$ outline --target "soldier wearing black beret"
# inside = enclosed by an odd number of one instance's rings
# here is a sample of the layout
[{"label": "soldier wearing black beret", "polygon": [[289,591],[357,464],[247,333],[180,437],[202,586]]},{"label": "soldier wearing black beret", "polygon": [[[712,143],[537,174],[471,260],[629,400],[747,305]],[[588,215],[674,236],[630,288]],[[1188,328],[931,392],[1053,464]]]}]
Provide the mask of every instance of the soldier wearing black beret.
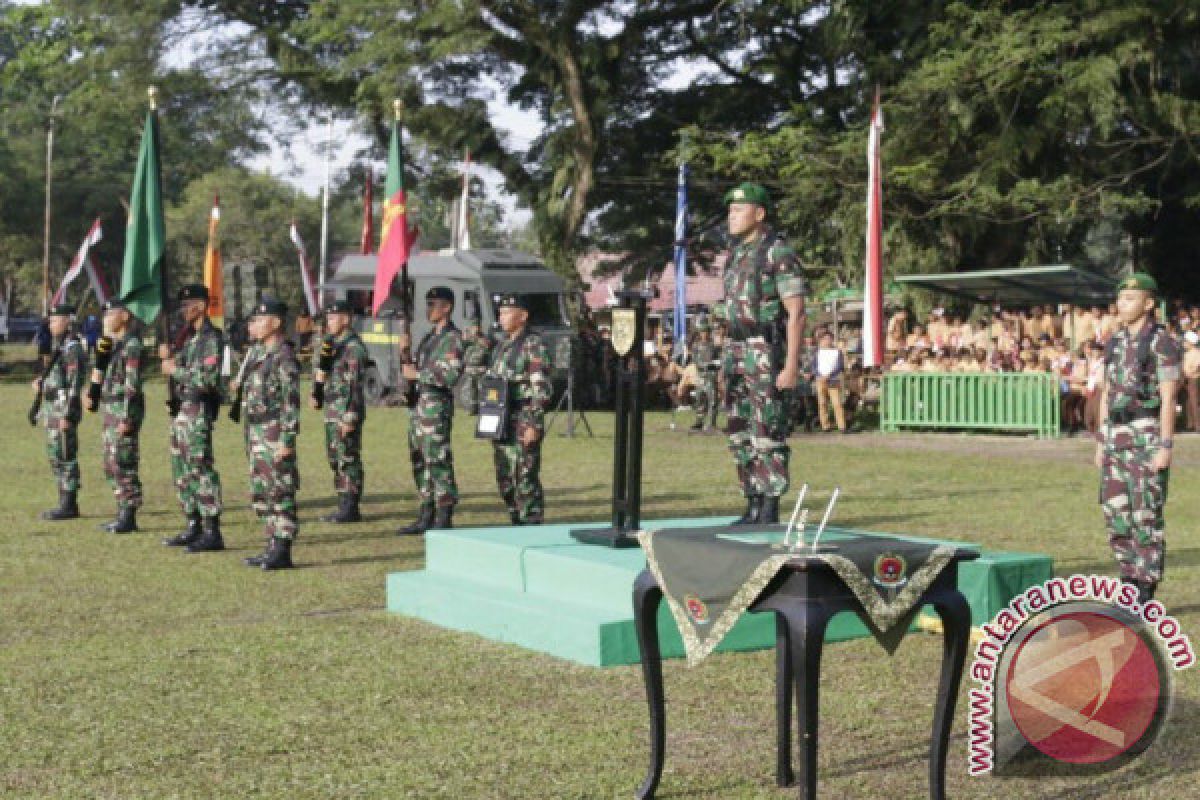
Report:
[{"label": "soldier wearing black beret", "polygon": [[76,309],[68,303],[58,303],[49,309],[48,326],[52,339],[52,355],[44,373],[33,382],[34,391],[41,393],[40,413],[44,420],[50,464],[58,486],[59,503],[57,508],[42,513],[42,520],[73,520],[79,516],[77,496],[80,485],[80,474],[77,458],[78,439],[77,428],[82,416],[82,398],[87,356],[85,344],[70,328]]}]

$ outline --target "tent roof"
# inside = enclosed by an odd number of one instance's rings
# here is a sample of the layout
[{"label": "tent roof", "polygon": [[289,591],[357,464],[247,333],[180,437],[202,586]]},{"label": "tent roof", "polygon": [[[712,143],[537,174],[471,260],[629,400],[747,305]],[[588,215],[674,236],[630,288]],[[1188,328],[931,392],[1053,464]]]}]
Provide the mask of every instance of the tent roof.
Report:
[{"label": "tent roof", "polygon": [[895,281],[902,286],[913,286],[958,296],[980,303],[1018,306],[1048,303],[1079,304],[1106,304],[1111,302],[1117,282],[1114,278],[1069,265],[1064,264],[1008,269],[938,274],[898,276]]}]

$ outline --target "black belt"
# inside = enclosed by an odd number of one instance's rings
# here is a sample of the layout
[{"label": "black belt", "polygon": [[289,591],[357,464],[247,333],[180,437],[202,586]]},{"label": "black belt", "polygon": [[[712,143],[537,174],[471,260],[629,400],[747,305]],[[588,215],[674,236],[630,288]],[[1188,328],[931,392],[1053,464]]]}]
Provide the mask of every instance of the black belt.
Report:
[{"label": "black belt", "polygon": [[1132,410],[1122,409],[1124,410],[1113,411],[1108,414],[1108,421],[1112,424],[1125,425],[1130,424],[1136,421],[1146,419],[1159,419],[1159,414],[1157,410],[1150,410],[1142,409]]},{"label": "black belt", "polygon": [[207,402],[212,394],[209,392],[191,389],[187,389],[179,391],[179,399],[184,402],[201,403]]}]

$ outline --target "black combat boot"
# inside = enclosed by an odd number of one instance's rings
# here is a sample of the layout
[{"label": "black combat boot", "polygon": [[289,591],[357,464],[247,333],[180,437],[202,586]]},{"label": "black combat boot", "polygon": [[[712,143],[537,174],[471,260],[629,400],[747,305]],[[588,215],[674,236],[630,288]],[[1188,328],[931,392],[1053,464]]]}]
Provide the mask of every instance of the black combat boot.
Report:
[{"label": "black combat boot", "polygon": [[319,517],[319,521],[329,523],[337,523],[344,512],[346,507],[346,495],[339,493],[338,498],[338,505],[337,510]]},{"label": "black combat boot", "polygon": [[362,519],[359,509],[359,499],[357,495],[347,493],[343,495],[345,502],[344,508],[340,508],[338,513],[332,521],[337,524],[344,524],[360,522]]},{"label": "black combat boot", "polygon": [[762,506],[763,497],[760,495],[747,495],[747,506],[743,515],[731,523],[731,525],[751,525],[755,524],[759,521],[759,517]]},{"label": "black combat boot", "polygon": [[78,518],[80,516],[77,504],[77,493],[73,491],[67,491],[59,489],[59,504],[57,508],[42,512],[41,519],[51,521],[58,521]]},{"label": "black combat boot", "polygon": [[138,530],[136,522],[136,509],[128,507],[119,508],[116,520],[106,525],[105,530],[111,533],[121,534],[135,532]]},{"label": "black combat boot", "polygon": [[219,515],[203,519],[203,535],[186,546],[187,553],[196,553],[221,551],[225,549],[220,527],[220,520]]},{"label": "black combat boot", "polygon": [[511,525],[516,526],[521,526],[523,523],[519,512],[510,508],[508,512],[510,519]]},{"label": "black combat boot", "polygon": [[433,529],[439,529],[448,530],[453,528],[453,521],[452,523],[454,505],[448,505],[446,506],[438,506],[432,523],[430,527]]},{"label": "black combat boot", "polygon": [[763,498],[757,522],[763,524],[779,524],[779,497],[767,496]]},{"label": "black combat boot", "polygon": [[432,525],[434,517],[434,506],[431,504],[422,504],[419,509],[418,517],[415,522],[398,530],[397,535],[404,536],[424,534],[427,529]]},{"label": "black combat boot", "polygon": [[260,565],[263,570],[267,571],[293,568],[293,563],[290,555],[292,540],[274,537],[270,541],[267,550]]},{"label": "black combat boot", "polygon": [[201,518],[198,511],[188,515],[187,525],[184,531],[173,537],[163,539],[162,543],[167,546],[175,546],[177,547],[189,545],[200,538],[203,532]]},{"label": "black combat boot", "polygon": [[270,548],[272,539],[268,537],[263,550],[260,554],[243,558],[243,564],[253,567],[260,567],[267,558]]}]

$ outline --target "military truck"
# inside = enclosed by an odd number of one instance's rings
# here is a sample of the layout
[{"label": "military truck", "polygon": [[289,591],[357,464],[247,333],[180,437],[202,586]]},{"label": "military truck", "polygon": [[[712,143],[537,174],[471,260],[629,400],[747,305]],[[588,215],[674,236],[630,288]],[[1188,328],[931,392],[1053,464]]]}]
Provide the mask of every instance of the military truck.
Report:
[{"label": "military truck", "polygon": [[[517,293],[531,301],[530,326],[542,335],[557,372],[561,372],[570,362],[573,337],[567,312],[564,281],[533,255],[515,250],[482,249],[431,251],[411,256],[408,269],[414,303],[414,316],[411,323],[412,343],[414,349],[429,328],[424,311],[424,296],[430,287],[443,284],[455,293],[454,323],[461,329],[466,327],[469,316],[478,316],[483,331],[491,331],[497,319],[496,302],[501,294]],[[372,297],[376,268],[376,255],[352,255],[343,256],[331,277],[325,282],[323,297],[348,300],[358,312],[354,325],[368,349],[370,360],[365,389],[369,403],[380,403],[387,394],[402,389],[400,346],[402,302],[398,282],[376,318],[371,315]]]}]

